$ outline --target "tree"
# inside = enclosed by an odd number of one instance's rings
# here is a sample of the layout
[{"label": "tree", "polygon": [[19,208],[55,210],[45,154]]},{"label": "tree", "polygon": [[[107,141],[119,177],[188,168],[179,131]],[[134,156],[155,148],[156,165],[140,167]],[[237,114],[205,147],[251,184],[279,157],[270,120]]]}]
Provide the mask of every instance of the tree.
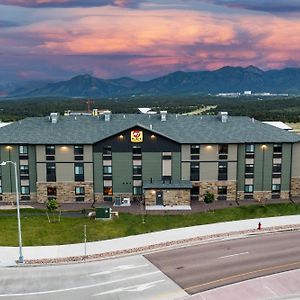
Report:
[{"label": "tree", "polygon": [[[50,224],[51,221],[49,217],[50,212],[52,214],[53,222],[56,222],[56,218],[55,213],[56,213],[59,206],[59,205],[56,200],[56,199],[52,198],[54,199],[49,199],[46,205],[48,211],[47,214],[48,220]],[[60,214],[58,220],[59,222],[60,220]]]}]

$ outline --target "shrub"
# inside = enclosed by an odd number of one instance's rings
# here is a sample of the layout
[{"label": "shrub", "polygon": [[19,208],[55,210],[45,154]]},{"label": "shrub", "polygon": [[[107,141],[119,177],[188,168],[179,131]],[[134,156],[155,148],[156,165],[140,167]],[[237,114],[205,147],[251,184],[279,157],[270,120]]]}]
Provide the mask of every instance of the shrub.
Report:
[{"label": "shrub", "polygon": [[206,192],[204,196],[204,202],[207,203],[212,203],[214,200],[214,194],[210,192]]}]

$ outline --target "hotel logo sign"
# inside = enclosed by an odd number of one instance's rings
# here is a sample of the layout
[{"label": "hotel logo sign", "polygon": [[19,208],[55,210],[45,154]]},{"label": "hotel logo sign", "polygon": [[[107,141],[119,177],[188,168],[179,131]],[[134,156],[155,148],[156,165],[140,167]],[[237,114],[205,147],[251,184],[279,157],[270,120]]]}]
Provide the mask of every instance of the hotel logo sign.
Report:
[{"label": "hotel logo sign", "polygon": [[132,130],[131,133],[131,142],[134,143],[139,143],[143,142],[143,132],[140,130]]}]

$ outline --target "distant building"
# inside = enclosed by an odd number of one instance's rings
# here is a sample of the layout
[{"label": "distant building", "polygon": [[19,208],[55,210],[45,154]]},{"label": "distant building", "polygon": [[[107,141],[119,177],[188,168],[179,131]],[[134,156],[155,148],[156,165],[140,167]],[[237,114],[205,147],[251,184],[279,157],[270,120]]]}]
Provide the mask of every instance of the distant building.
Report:
[{"label": "distant building", "polygon": [[250,91],[244,91],[244,95],[251,95],[253,93]]},{"label": "distant building", "polygon": [[[0,161],[14,161],[18,163],[21,200],[45,203],[48,199],[55,198],[60,202],[72,203],[79,202],[100,202],[113,201],[117,198],[145,199],[146,209],[169,209],[173,208],[190,209],[190,200],[202,202],[206,192],[214,193],[216,201],[230,201],[247,199],[266,200],[273,198],[289,199],[300,195],[300,136],[247,117],[235,117],[223,112],[216,116],[189,116],[168,114],[165,110],[155,115],[141,114],[112,114],[109,110],[100,115],[71,115],[63,116],[53,113],[48,117],[38,117],[25,119],[0,128]],[[4,201],[15,201],[15,181],[13,169],[7,165],[1,167],[0,198]]]}]

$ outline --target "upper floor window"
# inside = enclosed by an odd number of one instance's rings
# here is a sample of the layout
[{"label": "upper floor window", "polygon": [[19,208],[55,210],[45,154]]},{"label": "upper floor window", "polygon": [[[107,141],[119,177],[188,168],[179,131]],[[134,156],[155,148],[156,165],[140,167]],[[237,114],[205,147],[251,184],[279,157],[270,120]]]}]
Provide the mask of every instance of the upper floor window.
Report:
[{"label": "upper floor window", "polygon": [[106,155],[111,155],[112,153],[112,147],[110,146],[104,146],[103,149],[103,154]]},{"label": "upper floor window", "polygon": [[29,173],[29,166],[27,165],[20,165],[20,175],[28,175]]},{"label": "upper floor window", "polygon": [[30,187],[28,186],[21,186],[21,193],[22,195],[26,195],[30,194]]},{"label": "upper floor window", "polygon": [[84,181],[84,164],[82,163],[75,163],[74,166],[75,181]]},{"label": "upper floor window", "polygon": [[228,154],[228,144],[219,144],[219,154]]},{"label": "upper floor window", "polygon": [[273,148],[273,152],[276,153],[282,153],[282,144],[274,144]]},{"label": "upper floor window", "polygon": [[80,186],[76,186],[75,189],[75,195],[85,195],[85,187]]},{"label": "upper floor window", "polygon": [[190,151],[191,155],[199,155],[200,153],[200,145],[191,145],[190,147]]},{"label": "upper floor window", "polygon": [[245,185],[244,188],[245,193],[253,193],[254,189],[254,185]]},{"label": "upper floor window", "polygon": [[83,155],[84,150],[83,145],[74,145],[74,155]]},{"label": "upper floor window", "polygon": [[112,173],[112,166],[103,166],[103,174],[106,175],[111,175]]},{"label": "upper floor window", "polygon": [[190,165],[190,180],[193,181],[199,181],[200,175],[199,168],[200,170],[199,163],[197,162],[191,162]]},{"label": "upper floor window", "polygon": [[53,145],[46,145],[46,155],[55,155],[55,146]]},{"label": "upper floor window", "polygon": [[246,164],[245,167],[245,173],[254,173],[254,165],[252,164]]},{"label": "upper floor window", "polygon": [[28,146],[26,145],[20,145],[19,148],[19,154],[22,154],[25,155],[23,154],[27,155],[28,153]]},{"label": "upper floor window", "polygon": [[272,192],[280,192],[281,186],[280,184],[272,184]]},{"label": "upper floor window", "polygon": [[56,180],[56,164],[51,162],[52,163],[46,163],[46,173],[47,181],[50,182],[55,182]]},{"label": "upper floor window", "polygon": [[219,162],[218,169],[218,180],[227,180],[228,163],[226,162]]},{"label": "upper floor window", "polygon": [[255,149],[254,144],[247,144],[246,143],[245,148],[246,153],[254,153]]},{"label": "upper floor window", "polygon": [[138,155],[142,154],[142,150],[140,146],[133,146],[132,151],[132,152],[134,155]]}]

